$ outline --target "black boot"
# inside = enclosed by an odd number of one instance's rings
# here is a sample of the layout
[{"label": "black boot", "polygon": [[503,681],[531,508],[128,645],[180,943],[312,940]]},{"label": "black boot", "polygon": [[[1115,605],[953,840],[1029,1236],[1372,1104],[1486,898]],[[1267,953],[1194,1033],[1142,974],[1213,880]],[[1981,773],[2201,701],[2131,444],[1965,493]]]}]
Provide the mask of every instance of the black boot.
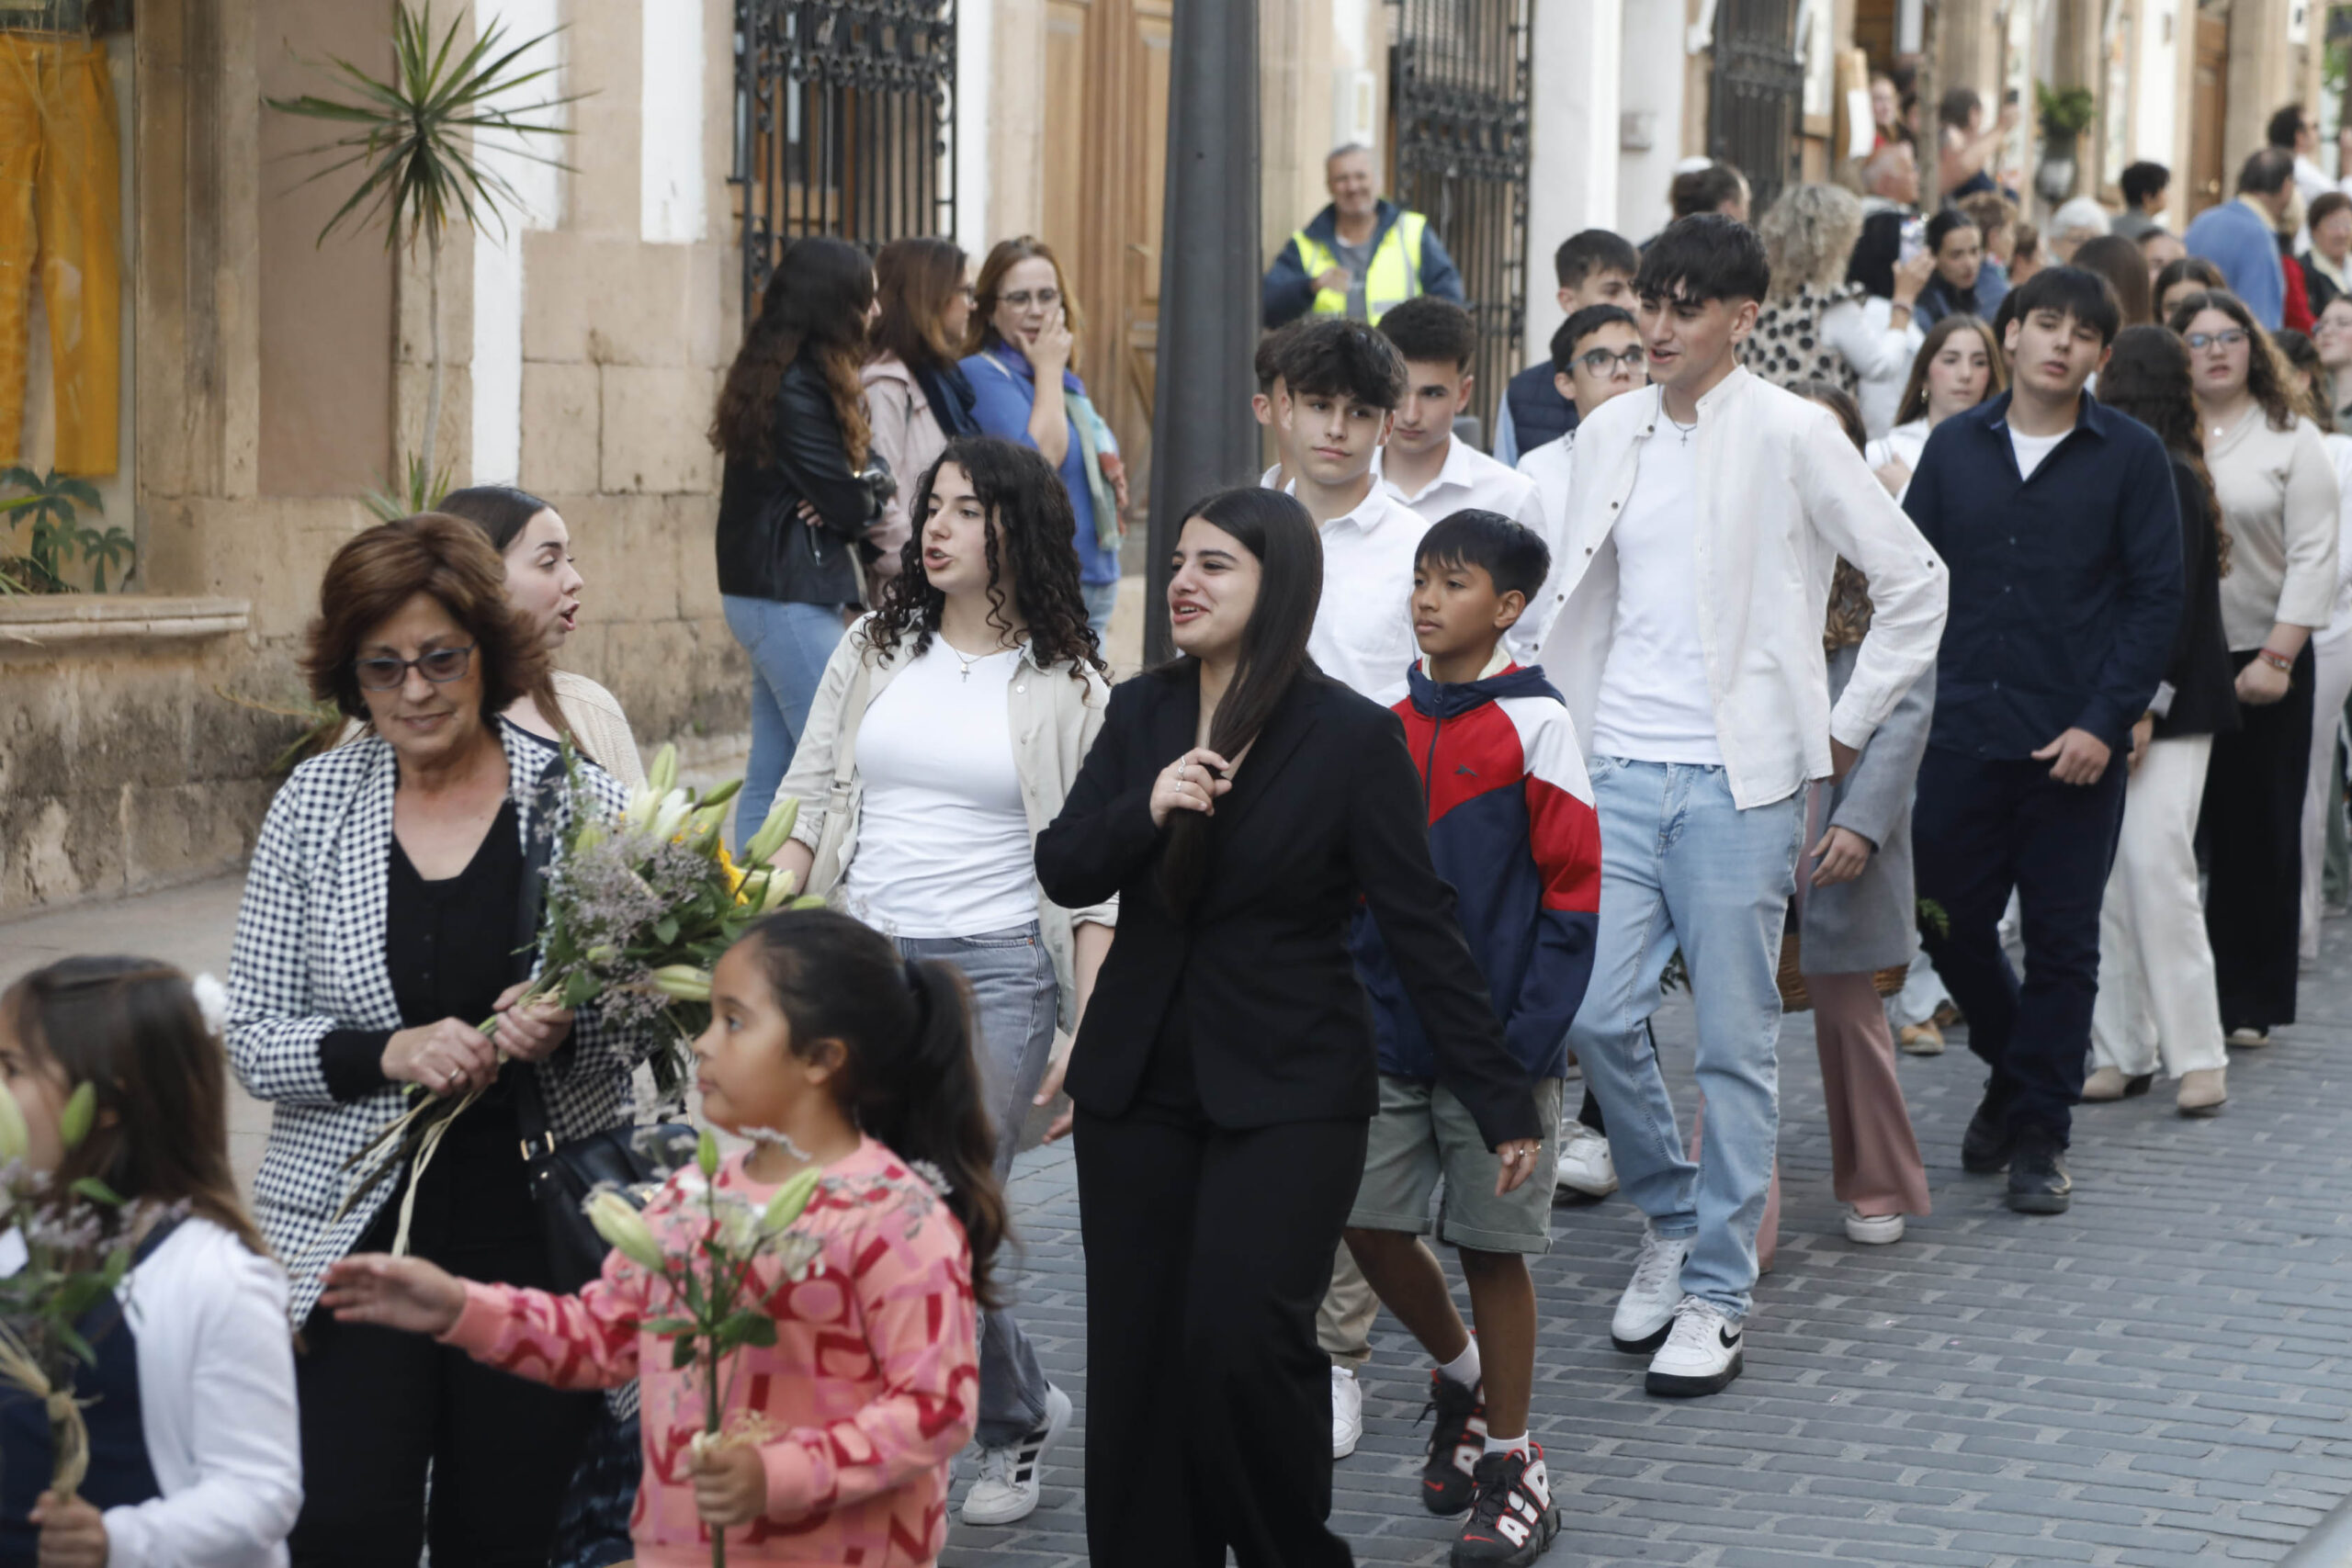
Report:
[{"label": "black boot", "polygon": [[2072,1181],[2062,1156],[2064,1150],[2057,1137],[2044,1127],[2024,1128],[2014,1140],[2007,1200],[2009,1209],[2021,1213],[2055,1214],[2066,1213],[2071,1203]]},{"label": "black boot", "polygon": [[2010,1163],[2011,1139],[2007,1125],[2007,1096],[1995,1085],[1989,1085],[1964,1134],[1961,1157],[1964,1170],[1973,1174],[1997,1174]]}]

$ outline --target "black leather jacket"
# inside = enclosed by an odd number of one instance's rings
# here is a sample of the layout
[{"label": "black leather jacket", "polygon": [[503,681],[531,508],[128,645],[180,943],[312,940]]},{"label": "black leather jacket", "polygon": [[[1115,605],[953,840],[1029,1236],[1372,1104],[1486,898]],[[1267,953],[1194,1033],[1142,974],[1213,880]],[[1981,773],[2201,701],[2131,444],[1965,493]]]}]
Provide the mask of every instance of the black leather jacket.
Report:
[{"label": "black leather jacket", "polygon": [[[873,486],[852,469],[830,395],[820,373],[804,358],[790,365],[781,379],[773,417],[772,462],[758,466],[729,457],[725,461],[716,536],[718,586],[722,594],[826,604],[851,604],[860,600],[856,548],[882,511]],[[797,514],[804,499],[821,516],[821,525],[811,525]]]}]

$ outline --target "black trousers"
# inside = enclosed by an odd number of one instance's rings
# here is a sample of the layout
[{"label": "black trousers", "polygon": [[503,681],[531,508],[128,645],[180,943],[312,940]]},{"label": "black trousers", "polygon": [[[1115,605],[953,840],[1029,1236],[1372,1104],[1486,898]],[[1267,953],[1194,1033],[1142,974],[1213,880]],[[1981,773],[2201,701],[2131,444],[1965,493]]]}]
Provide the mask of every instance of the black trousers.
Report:
[{"label": "black trousers", "polygon": [[[1918,897],[1941,906],[1946,929],[1922,932],[1938,973],[1967,1019],[1970,1048],[1992,1068],[1987,1094],[2007,1107],[2009,1128],[2041,1127],[2065,1142],[2083,1082],[2098,982],[2100,910],[2120,828],[2129,758],[2119,750],[2096,784],[2068,785],[2052,779],[2048,761],[1981,759],[1930,748],[1918,770],[1913,833]],[[2000,944],[1996,928],[2013,889],[2020,901],[2027,973],[2021,986]]]},{"label": "black trousers", "polygon": [[1341,1568],[1354,1562],[1349,1546],[1327,1528],[1331,1498],[1329,1360],[1317,1346],[1313,1323],[1363,1167],[1368,1124],[1360,1118],[1225,1132],[1195,1113],[1141,1104],[1115,1119],[1078,1111],[1076,1155],[1087,1278],[1086,1515],[1091,1561],[1127,1568],[1220,1568],[1229,1545],[1241,1568]]},{"label": "black trousers", "polygon": [[[305,1497],[289,1545],[294,1568],[415,1568],[428,1539],[435,1568],[546,1568],[559,1510],[603,1406],[600,1393],[560,1392],[493,1369],[425,1337],[368,1325],[342,1325],[322,1309],[307,1319],[297,1365]],[[513,1116],[486,1102],[457,1122],[419,1190],[413,1250],[462,1278],[544,1288],[551,1285],[539,1224],[525,1187]],[[389,1251],[397,1224],[397,1193],[355,1250]]]},{"label": "black trousers", "polygon": [[[2295,661],[2289,694],[2274,705],[2240,705],[2241,730],[2214,737],[2199,823],[2209,870],[2207,927],[2215,965],[2222,1028],[2266,1030],[2295,1022],[2301,911],[2301,823],[2313,724],[2314,656],[2308,645]],[[2242,670],[2256,655],[2233,653],[2233,667]]]}]

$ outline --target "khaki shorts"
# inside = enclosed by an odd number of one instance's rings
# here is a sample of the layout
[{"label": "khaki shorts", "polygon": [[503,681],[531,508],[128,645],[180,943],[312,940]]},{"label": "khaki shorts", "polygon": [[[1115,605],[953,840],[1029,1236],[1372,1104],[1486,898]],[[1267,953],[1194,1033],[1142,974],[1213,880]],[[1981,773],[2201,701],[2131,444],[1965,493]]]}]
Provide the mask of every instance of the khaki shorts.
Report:
[{"label": "khaki shorts", "polygon": [[1443,1193],[1436,1232],[1446,1244],[1484,1251],[1541,1256],[1550,1250],[1554,1169],[1563,1097],[1563,1080],[1548,1077],[1534,1086],[1543,1134],[1532,1174],[1515,1190],[1498,1198],[1494,1191],[1500,1167],[1466,1109],[1443,1085],[1381,1075],[1380,1107],[1370,1126],[1365,1169],[1348,1224],[1351,1227],[1425,1235],[1431,1233],[1430,1201],[1442,1177]]}]

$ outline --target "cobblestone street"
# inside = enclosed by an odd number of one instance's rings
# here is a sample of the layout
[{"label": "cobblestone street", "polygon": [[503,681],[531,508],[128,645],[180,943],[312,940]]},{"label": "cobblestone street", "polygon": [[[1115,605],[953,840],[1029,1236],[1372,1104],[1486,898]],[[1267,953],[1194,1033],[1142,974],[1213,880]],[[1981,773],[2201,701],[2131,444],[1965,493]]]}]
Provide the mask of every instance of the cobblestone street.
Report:
[{"label": "cobblestone street", "polygon": [[[1671,1563],[1701,1568],[1788,1568],[1826,1560],[1903,1567],[2012,1568],[2075,1562],[2153,1567],[2276,1560],[2352,1487],[2352,922],[2330,922],[2322,972],[2304,978],[2301,1022],[2265,1052],[2234,1054],[2229,1109],[2211,1122],[2177,1118],[2165,1083],[2146,1098],[2080,1111],[2073,1159],[2077,1201],[2065,1217],[2028,1220],[2001,1206],[2002,1182],[1961,1172],[1956,1146],[1981,1078],[1959,1038],[1941,1058],[1904,1058],[1901,1071],[1935,1183],[1937,1212],[1892,1248],[1860,1248],[1845,1240],[1833,1197],[1809,1018],[1794,1020],[1783,1055],[1783,1221],[1777,1269],[1761,1285],[1744,1376],[1724,1396],[1682,1404],[1645,1397],[1638,1361],[1609,1348],[1607,1316],[1630,1269],[1640,1224],[1623,1198],[1555,1210],[1555,1250],[1535,1267],[1544,1317],[1533,1421],[1567,1516],[1549,1564]],[[1078,1482],[1083,1420],[1083,1280],[1069,1156],[1058,1147],[1023,1155],[1012,1196],[1026,1247],[1021,1310],[1051,1374],[1080,1401],[1080,1421],[1051,1468],[1041,1511],[1015,1529],[954,1529],[949,1568],[1085,1563]],[[1339,1522],[1366,1562],[1442,1563],[1451,1530],[1419,1513],[1415,1484],[1426,1362],[1385,1316],[1366,1385],[1366,1437],[1336,1474]],[[240,881],[232,878],[0,925],[0,982],[66,952],[136,951],[223,973]],[[1690,1101],[1690,1012],[1679,998],[1660,1013],[1658,1034],[1684,1111]],[[264,1124],[261,1109],[239,1096],[232,1134],[248,1174]]]},{"label": "cobblestone street", "polygon": [[[1744,1377],[1721,1397],[1681,1404],[1645,1395],[1639,1361],[1610,1348],[1607,1318],[1631,1268],[1640,1221],[1623,1198],[1555,1210],[1555,1251],[1534,1269],[1544,1315],[1533,1421],[1567,1520],[1549,1564],[1672,1563],[1702,1568],[1787,1568],[1829,1561],[1962,1568],[2080,1562],[2149,1565],[2275,1561],[2352,1487],[2352,923],[2331,921],[2323,972],[2304,978],[2301,1021],[2265,1052],[2233,1054],[2228,1110],[2209,1122],[2178,1118],[2165,1081],[2148,1097],[2079,1111],[2071,1162],[2078,1190],[2070,1214],[2030,1220],[2003,1207],[2001,1179],[1963,1175],[1956,1151],[1982,1076],[1962,1044],[1900,1069],[1934,1182],[1936,1212],[1891,1248],[1849,1244],[1829,1186],[1828,1148],[1809,1017],[1793,1020],[1782,1053],[1784,1213],[1777,1267],[1759,1288]],[[1419,1512],[1415,1481],[1427,1360],[1384,1314],[1359,1452],[1336,1468],[1336,1521],[1367,1562],[1443,1563],[1451,1529]],[[1072,1170],[1063,1151],[1024,1155],[1013,1198],[1027,1247],[1022,1313],[1051,1374],[1083,1404],[1083,1285]],[[1012,1529],[954,1529],[948,1565],[1084,1563],[1076,1428],[1047,1479],[1045,1508]],[[1691,1016],[1679,998],[1657,1026],[1688,1126]]]}]

